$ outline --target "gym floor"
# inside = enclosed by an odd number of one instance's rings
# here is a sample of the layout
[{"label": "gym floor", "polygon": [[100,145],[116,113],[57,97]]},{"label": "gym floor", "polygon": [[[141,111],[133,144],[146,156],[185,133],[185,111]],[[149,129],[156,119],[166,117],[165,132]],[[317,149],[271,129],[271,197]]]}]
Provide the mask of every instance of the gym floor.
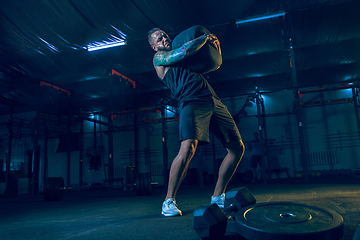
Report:
[{"label": "gym floor", "polygon": [[[81,192],[68,192],[62,201],[56,202],[44,202],[42,195],[30,196],[20,196],[8,198],[0,197],[0,233],[1,239],[10,239],[15,240],[22,239],[31,240],[78,239],[82,240],[103,239],[163,239],[181,240],[200,239],[192,227],[192,218],[194,209],[204,204],[208,204],[212,193],[212,186],[206,186],[202,188],[195,186],[181,186],[177,198],[178,204],[184,215],[180,217],[161,217],[161,206],[166,190],[159,188],[153,189],[152,195],[140,197],[133,192],[125,192],[121,190],[89,190]],[[341,180],[337,179],[305,183],[299,180],[292,179],[271,182],[266,184],[260,183],[237,184],[232,182],[228,189],[246,186],[255,197],[258,203],[281,201],[288,201],[320,207],[324,207],[336,211],[344,218],[344,235],[342,240],[351,240],[360,223],[360,203],[359,199],[360,193],[360,181],[356,179]],[[226,234],[223,239],[244,239],[236,233],[235,221],[229,221]]]}]

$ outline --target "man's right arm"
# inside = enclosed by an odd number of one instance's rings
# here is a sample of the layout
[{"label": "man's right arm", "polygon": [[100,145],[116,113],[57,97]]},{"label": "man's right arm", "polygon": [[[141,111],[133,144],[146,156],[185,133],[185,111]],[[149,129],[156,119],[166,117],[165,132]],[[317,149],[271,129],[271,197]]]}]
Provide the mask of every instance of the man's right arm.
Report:
[{"label": "man's right arm", "polygon": [[212,33],[211,35],[203,35],[182,45],[180,48],[174,49],[170,51],[161,51],[157,52],[154,56],[153,61],[155,67],[160,66],[168,66],[178,62],[192,55],[198,51],[207,41],[213,37]]}]

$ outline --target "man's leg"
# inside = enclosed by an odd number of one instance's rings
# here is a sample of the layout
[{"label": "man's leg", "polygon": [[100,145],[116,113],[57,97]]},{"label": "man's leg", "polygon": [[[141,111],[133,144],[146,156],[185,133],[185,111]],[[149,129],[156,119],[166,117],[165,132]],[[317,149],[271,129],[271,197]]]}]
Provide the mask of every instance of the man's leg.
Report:
[{"label": "man's leg", "polygon": [[253,178],[252,182],[253,182],[257,181],[257,167],[253,167]]},{"label": "man's leg", "polygon": [[218,179],[215,188],[213,195],[213,197],[216,197],[220,195],[225,192],[225,190],[229,182],[236,170],[240,162],[245,150],[245,146],[241,140],[238,141],[231,142],[226,145],[226,148],[228,152],[228,153],[223,160],[220,166],[219,171]]},{"label": "man's leg", "polygon": [[167,216],[175,216],[182,215],[182,212],[178,208],[175,200],[176,194],[181,184],[184,179],[187,172],[188,166],[191,160],[194,155],[197,145],[198,141],[196,140],[189,139],[181,142],[181,146],[178,154],[173,161],[172,166],[171,164],[169,179],[167,195],[166,196],[162,206],[162,215]]},{"label": "man's leg", "polygon": [[197,140],[188,139],[181,142],[181,146],[178,154],[173,161],[171,166],[169,178],[168,189],[167,194],[165,200],[171,198],[175,199],[178,189],[181,184],[181,183],[185,177],[189,163],[193,156],[194,156],[195,152],[198,142]]}]

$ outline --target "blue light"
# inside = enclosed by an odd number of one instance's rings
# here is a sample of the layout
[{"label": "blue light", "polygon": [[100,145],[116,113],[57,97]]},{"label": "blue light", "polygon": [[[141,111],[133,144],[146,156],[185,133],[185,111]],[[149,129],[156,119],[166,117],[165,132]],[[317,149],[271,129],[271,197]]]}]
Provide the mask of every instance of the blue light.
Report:
[{"label": "blue light", "polygon": [[165,108],[166,112],[166,116],[169,117],[173,117],[175,114],[176,113],[176,109],[172,106],[166,105]]},{"label": "blue light", "polygon": [[342,79],[345,81],[347,81],[353,79],[353,76],[349,75],[347,76],[346,76]]},{"label": "blue light", "polygon": [[118,29],[111,25],[109,26],[114,29],[117,33],[116,35],[112,34],[111,35],[108,39],[103,41],[90,43],[87,45],[87,49],[88,51],[92,51],[109,48],[125,45],[126,43],[125,38],[126,40],[126,34],[122,32]]},{"label": "blue light", "polygon": [[127,43],[123,40],[117,40],[119,41],[109,42],[98,42],[91,44],[88,45],[87,50],[89,51],[93,51],[103,49],[114,47],[125,45]]},{"label": "blue light", "polygon": [[[263,74],[255,73],[253,73],[255,74],[251,74],[247,77],[251,78],[262,77],[265,75]],[[256,88],[257,90],[257,87]]]},{"label": "blue light", "polygon": [[236,24],[240,24],[244,23],[257,21],[267,19],[278,17],[285,16],[285,12],[280,13],[271,15],[267,15],[254,18],[246,19],[242,20],[238,20],[237,19]]},{"label": "blue light", "polygon": [[40,37],[38,35],[38,39],[39,39],[47,45],[47,47],[51,50],[49,51],[55,52],[59,52],[59,50],[53,45],[49,43]]}]

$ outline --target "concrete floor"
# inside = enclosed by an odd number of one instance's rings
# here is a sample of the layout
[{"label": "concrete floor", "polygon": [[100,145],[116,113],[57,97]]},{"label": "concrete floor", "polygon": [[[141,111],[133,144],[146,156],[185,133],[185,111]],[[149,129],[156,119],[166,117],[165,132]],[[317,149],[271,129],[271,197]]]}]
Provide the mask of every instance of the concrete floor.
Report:
[{"label": "concrete floor", "polygon": [[[0,197],[0,235],[2,240],[9,239],[15,240],[22,239],[30,240],[71,239],[89,240],[96,239],[167,239],[178,240],[200,239],[192,227],[192,217],[194,209],[204,204],[208,204],[212,193],[212,186],[206,186],[202,188],[195,186],[182,186],[177,197],[179,208],[184,212],[182,217],[164,217],[160,215],[162,202],[166,191],[160,188],[154,189],[151,196],[138,197],[134,192],[124,192],[120,190],[91,190],[80,192],[68,192],[63,200],[58,202],[44,202],[42,195],[30,196],[21,196],[8,198]],[[305,183],[293,180],[283,180],[278,182],[246,184],[231,184],[228,189],[244,186],[248,188],[256,198],[257,203],[281,201],[288,201],[326,208],[336,211],[344,218],[344,235],[342,240],[351,240],[360,223],[360,182],[353,180],[341,181],[337,180]],[[223,239],[244,239],[237,234],[234,221],[229,221],[226,235]]]}]

